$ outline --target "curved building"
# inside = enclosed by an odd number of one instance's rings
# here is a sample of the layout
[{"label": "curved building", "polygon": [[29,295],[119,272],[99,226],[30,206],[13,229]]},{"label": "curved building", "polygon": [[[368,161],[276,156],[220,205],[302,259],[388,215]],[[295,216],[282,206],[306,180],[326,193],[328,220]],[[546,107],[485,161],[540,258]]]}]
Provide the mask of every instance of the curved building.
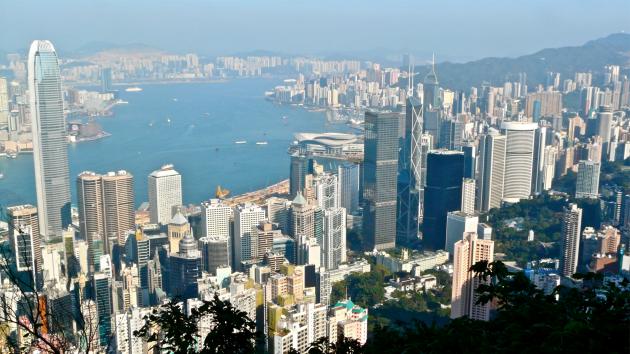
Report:
[{"label": "curved building", "polygon": [[520,200],[529,198],[531,194],[531,187],[534,151],[534,139],[535,131],[539,126],[535,123],[513,122],[505,122],[501,124],[501,129],[506,138],[505,161],[504,182],[503,201],[510,203],[514,203]]},{"label": "curved building", "polygon": [[44,40],[36,40],[31,45],[28,58],[28,80],[32,126],[35,177],[36,184],[37,204],[39,216],[39,230],[46,240],[57,237],[62,237],[62,231],[71,221],[71,212],[70,205],[71,201],[66,132],[66,123],[63,113],[63,103],[59,62],[54,48],[51,42]]}]

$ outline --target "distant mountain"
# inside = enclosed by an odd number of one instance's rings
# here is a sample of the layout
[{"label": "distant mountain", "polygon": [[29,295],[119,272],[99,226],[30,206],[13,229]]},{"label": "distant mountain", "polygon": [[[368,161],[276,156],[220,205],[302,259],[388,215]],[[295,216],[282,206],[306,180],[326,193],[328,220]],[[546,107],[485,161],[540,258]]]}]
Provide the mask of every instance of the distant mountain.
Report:
[{"label": "distant mountain", "polygon": [[[507,80],[516,81],[520,72],[527,73],[528,85],[533,86],[546,82],[546,73],[550,71],[561,73],[561,80],[572,78],[575,72],[585,72],[592,71],[595,76],[602,71],[605,65],[620,65],[626,69],[630,69],[630,34],[622,33],[616,33],[603,38],[590,41],[581,46],[555,48],[542,50],[532,54],[513,58],[486,58],[465,63],[456,63],[446,62],[437,64],[436,70],[441,86],[452,89],[467,90],[474,86],[480,86],[484,81],[494,85],[500,85]],[[415,67],[421,79],[429,71],[429,66]]]},{"label": "distant mountain", "polygon": [[79,56],[90,56],[96,54],[105,52],[130,53],[157,52],[164,52],[161,50],[142,43],[118,44],[113,43],[109,42],[91,42],[80,47],[75,50],[73,54]]}]

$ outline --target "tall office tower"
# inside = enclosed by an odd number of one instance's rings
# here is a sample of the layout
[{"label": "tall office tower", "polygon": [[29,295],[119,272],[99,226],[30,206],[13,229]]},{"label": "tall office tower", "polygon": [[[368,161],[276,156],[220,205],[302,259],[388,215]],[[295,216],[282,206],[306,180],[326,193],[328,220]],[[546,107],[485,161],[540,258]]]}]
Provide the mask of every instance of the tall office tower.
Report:
[{"label": "tall office tower", "polygon": [[15,255],[15,259],[20,261],[16,262],[17,270],[22,271],[29,270],[35,274],[39,274],[42,270],[41,268],[43,264],[42,255],[37,208],[31,205],[24,205],[14,206],[6,208],[8,220],[8,235],[12,251]]},{"label": "tall office tower", "polygon": [[425,249],[434,250],[445,249],[447,212],[459,210],[461,206],[461,202],[464,156],[462,152],[446,150],[436,150],[428,153],[427,164],[427,177],[425,189],[425,207],[423,230],[423,244]]},{"label": "tall office tower", "polygon": [[111,275],[103,272],[96,272],[93,277],[93,290],[98,316],[98,336],[100,341],[100,345],[104,347],[109,343],[109,339],[111,335],[111,316],[114,309],[112,295]]},{"label": "tall office tower", "polygon": [[475,211],[475,201],[476,181],[471,178],[464,178],[462,182],[462,189],[461,206],[460,210],[465,213],[469,214],[473,214]]},{"label": "tall office tower", "polygon": [[593,87],[585,87],[581,89],[580,94],[580,103],[581,113],[583,117],[588,117],[589,113],[590,112],[592,107],[591,102],[593,95]]},{"label": "tall office tower", "polygon": [[101,92],[105,93],[108,92],[112,91],[112,69],[110,68],[102,68],[100,73],[101,85]]},{"label": "tall office tower", "polygon": [[575,198],[599,198],[598,188],[599,190],[600,163],[589,160],[581,160],[578,164],[578,169],[577,176]]},{"label": "tall office tower", "polygon": [[398,162],[397,201],[397,213],[396,232],[397,242],[406,246],[418,238],[418,232],[420,200],[420,192],[421,188],[419,179],[422,166],[422,148],[421,144],[422,130],[422,105],[416,97],[407,98],[404,131],[404,136],[400,141],[401,143]]},{"label": "tall office tower", "polygon": [[506,136],[505,167],[504,177],[503,200],[507,202],[514,203],[520,200],[529,198],[531,194],[533,158],[534,150],[534,133],[538,126],[533,123],[509,122],[503,122],[501,128]]},{"label": "tall office tower", "polygon": [[621,208],[620,228],[624,229],[630,229],[630,194],[627,194],[623,196]]},{"label": "tall office tower", "polygon": [[317,176],[314,182],[315,195],[316,197],[318,206],[323,209],[333,208],[337,208],[339,205],[339,194],[338,190],[339,188],[338,179],[336,175],[329,173],[325,172]]},{"label": "tall office tower", "polygon": [[269,197],[266,202],[266,206],[267,216],[270,222],[277,224],[281,231],[285,234],[290,234],[290,220],[291,202],[287,199],[276,197]]},{"label": "tall office tower", "polygon": [[172,218],[168,224],[167,229],[167,234],[169,245],[169,249],[171,253],[178,253],[180,241],[188,234],[192,234],[191,228],[187,218],[180,212],[177,212]]},{"label": "tall office tower", "polygon": [[479,219],[478,215],[466,213],[462,211],[454,211],[448,213],[447,217],[446,232],[446,241],[445,248],[451,256],[454,254],[455,243],[464,239],[464,235],[467,233],[474,233],[478,231]]},{"label": "tall office tower", "polygon": [[143,289],[148,287],[148,263],[152,256],[151,249],[148,237],[141,231],[137,230],[135,234],[129,237],[129,243],[131,250],[127,254],[128,258],[130,255],[131,261],[137,265],[140,281],[140,285]]},{"label": "tall office tower", "polygon": [[472,232],[464,235],[463,239],[455,243],[454,250],[454,258],[452,291],[451,310],[451,318],[455,319],[464,316],[471,318],[469,319],[488,321],[490,316],[490,303],[482,304],[477,304],[478,296],[477,287],[486,280],[475,276],[470,270],[471,266],[480,261],[484,260],[489,262],[493,262],[494,248],[494,241],[478,239],[476,233]]},{"label": "tall office tower", "polygon": [[423,84],[423,99],[424,111],[439,109],[441,104],[440,101],[440,90],[435,68],[435,57],[433,57],[431,68],[428,74],[425,76]]},{"label": "tall office tower", "polygon": [[[89,248],[93,248],[95,240],[103,243],[105,253],[110,254],[115,244],[123,246],[129,232],[135,228],[135,217],[133,183],[133,176],[125,171],[112,172],[102,175],[87,171],[81,173],[77,178],[77,193],[80,231],[82,236],[88,241]],[[91,250],[89,259],[93,260],[93,250]]]},{"label": "tall office tower", "polygon": [[197,247],[197,242],[191,234],[187,234],[180,242],[178,253],[169,255],[169,284],[171,296],[186,299],[193,298],[198,296],[198,285],[197,281],[201,276],[201,254]]},{"label": "tall office tower", "polygon": [[291,205],[291,217],[290,234],[295,240],[302,236],[308,238],[312,238],[316,237],[315,229],[316,225],[315,212],[316,214],[317,207],[308,203],[299,191]]},{"label": "tall office tower", "polygon": [[477,147],[472,142],[468,142],[463,144],[462,149],[464,156],[464,178],[476,179],[477,173]]},{"label": "tall office tower", "polygon": [[582,208],[578,208],[577,204],[571,203],[564,211],[562,226],[562,231],[563,239],[561,251],[562,259],[561,257],[560,271],[563,276],[571,277],[577,270],[579,254],[582,212]]},{"label": "tall office tower", "polygon": [[7,80],[5,77],[0,77],[0,128],[8,127],[9,123],[10,110],[9,107],[9,100]]},{"label": "tall office tower", "polygon": [[204,237],[199,239],[199,249],[201,252],[201,269],[205,272],[215,275],[217,274],[217,268],[230,266],[230,248],[227,238],[212,236]]},{"label": "tall office tower", "polygon": [[398,151],[399,145],[398,136],[400,117],[395,113],[382,113],[366,112],[365,117],[363,192],[364,207],[363,224],[364,239],[368,249],[386,249],[395,247],[396,231],[396,208],[397,186]]},{"label": "tall office tower", "polygon": [[37,206],[39,217],[39,230],[45,241],[57,237],[62,237],[64,228],[71,223],[71,200],[66,133],[66,122],[63,113],[63,102],[59,64],[53,45],[48,41],[37,40],[31,44],[28,61],[28,73],[30,105],[30,112],[32,123],[33,147],[37,198]]},{"label": "tall office tower", "polygon": [[257,254],[255,253],[257,244],[253,230],[260,222],[266,218],[264,209],[256,205],[249,203],[237,205],[234,209],[234,226],[232,247],[234,255],[233,270],[241,270],[241,262],[249,261],[256,258]]},{"label": "tall office tower", "polygon": [[534,142],[533,164],[532,171],[533,172],[532,179],[532,183],[531,190],[534,195],[538,195],[544,190],[543,186],[544,182],[545,151],[546,145],[546,141],[547,127],[542,126],[535,129]]},{"label": "tall office tower", "polygon": [[310,173],[309,169],[310,161],[307,157],[299,155],[292,155],[290,159],[290,197],[294,199],[299,191],[303,191],[306,186],[306,175]]},{"label": "tall office tower", "polygon": [[607,105],[600,106],[597,114],[597,118],[599,122],[598,134],[601,138],[602,147],[602,156],[607,157],[609,153],[612,133],[612,123],[613,117],[612,108]]},{"label": "tall office tower", "polygon": [[464,127],[464,123],[460,121],[456,120],[442,120],[440,129],[439,148],[454,150],[461,150],[462,145],[463,141]]},{"label": "tall office tower", "polygon": [[326,270],[337,269],[340,263],[346,262],[346,210],[343,208],[333,208],[324,210],[324,221],[323,240],[319,243],[321,247],[321,266],[325,268]]},{"label": "tall office tower", "polygon": [[360,175],[360,165],[352,163],[345,163],[338,166],[339,190],[339,194],[340,206],[346,209],[348,214],[352,214],[356,212],[359,206],[359,195],[360,191],[359,187]]},{"label": "tall office tower", "polygon": [[429,151],[433,150],[434,142],[433,137],[429,134],[422,134],[420,140],[420,169],[416,168],[415,171],[417,175],[416,180],[418,181],[419,195],[419,203],[418,220],[419,224],[422,222],[424,213],[424,192],[426,183],[427,169],[427,158]]},{"label": "tall office tower", "polygon": [[253,229],[253,233],[255,233],[254,239],[256,240],[256,244],[252,246],[256,248],[252,250],[253,255],[253,260],[259,261],[263,260],[266,254],[273,252],[273,241],[274,239],[282,237],[282,232],[277,227],[277,226],[266,220],[263,220],[257,225]]},{"label": "tall office tower", "polygon": [[217,237],[229,239],[230,235],[230,220],[232,213],[232,208],[219,199],[210,199],[210,200],[201,204],[202,210],[202,228],[204,237]]},{"label": "tall office tower", "polygon": [[553,181],[555,177],[555,167],[557,160],[557,148],[554,146],[546,146],[544,152],[543,178],[542,179],[542,189],[545,191],[551,189]]},{"label": "tall office tower", "polygon": [[150,211],[150,219],[151,223],[167,225],[174,214],[173,208],[182,205],[182,192],[181,175],[174,169],[173,165],[164,165],[161,169],[153,172],[148,176],[148,188]]},{"label": "tall office tower", "polygon": [[480,143],[479,168],[478,182],[479,192],[479,198],[478,207],[480,211],[485,212],[491,209],[500,207],[503,198],[505,165],[506,147],[506,136],[500,134],[496,131],[492,130],[487,134],[481,136]]}]

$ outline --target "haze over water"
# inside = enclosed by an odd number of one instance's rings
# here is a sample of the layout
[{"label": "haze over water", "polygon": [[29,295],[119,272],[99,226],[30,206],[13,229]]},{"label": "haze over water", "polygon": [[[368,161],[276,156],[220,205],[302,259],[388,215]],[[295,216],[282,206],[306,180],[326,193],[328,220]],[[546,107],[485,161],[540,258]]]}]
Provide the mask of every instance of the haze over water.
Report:
[{"label": "haze over water", "polygon": [[[182,175],[184,203],[197,203],[212,197],[218,184],[232,191],[232,195],[259,189],[288,177],[289,167],[287,149],[295,132],[350,131],[345,125],[327,125],[324,113],[307,111],[297,107],[276,105],[264,99],[264,91],[272,88],[281,81],[272,79],[243,79],[220,83],[144,85],[142,92],[120,92],[120,98],[130,103],[114,108],[115,116],[98,118],[98,122],[111,136],[100,140],[69,145],[70,172],[72,183],[73,203],[76,203],[75,177],[82,171],[89,170],[100,173],[124,169],[134,174],[136,205],[147,200],[147,175],[164,164],[172,163]],[[0,180],[0,206],[36,202],[32,155],[22,154],[16,160],[0,159],[0,170],[5,176]],[[267,141],[268,145],[256,145],[256,141]],[[234,144],[239,140],[246,140],[248,144]]]}]

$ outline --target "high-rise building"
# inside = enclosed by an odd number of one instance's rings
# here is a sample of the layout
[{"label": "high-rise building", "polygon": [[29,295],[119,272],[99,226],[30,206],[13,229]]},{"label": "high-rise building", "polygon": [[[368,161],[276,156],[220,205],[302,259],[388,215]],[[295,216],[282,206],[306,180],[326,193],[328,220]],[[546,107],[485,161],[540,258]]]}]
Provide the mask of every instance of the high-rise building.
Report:
[{"label": "high-rise building", "polygon": [[532,186],[531,188],[532,194],[539,195],[544,189],[544,177],[545,157],[545,153],[547,133],[547,128],[543,126],[536,128],[534,139],[534,143],[533,166],[532,170],[533,174],[532,179]]},{"label": "high-rise building", "polygon": [[599,125],[597,132],[601,139],[602,147],[602,155],[607,157],[609,152],[612,133],[612,122],[613,118],[612,107],[608,105],[603,105],[598,108],[597,118]]},{"label": "high-rise building", "polygon": [[291,198],[295,198],[298,192],[303,191],[306,186],[306,175],[310,173],[310,160],[306,157],[299,155],[292,155],[290,159],[290,194]]},{"label": "high-rise building", "polygon": [[20,205],[7,208],[8,226],[8,234],[12,252],[16,260],[17,271],[30,271],[34,274],[39,274],[42,270],[41,268],[43,264],[37,208],[31,205]]},{"label": "high-rise building", "polygon": [[169,223],[174,214],[174,207],[182,205],[182,192],[181,175],[174,169],[173,165],[165,165],[159,170],[152,172],[148,177],[148,188],[150,212],[150,219],[151,223],[161,224],[165,225]]},{"label": "high-rise building", "polygon": [[71,200],[66,133],[66,122],[63,113],[63,99],[59,63],[55,50],[51,42],[39,39],[31,44],[28,61],[28,73],[31,122],[32,120],[33,148],[38,211],[40,224],[39,229],[45,240],[63,236],[63,230],[71,221]]},{"label": "high-rise building", "polygon": [[257,242],[255,238],[254,228],[259,225],[260,222],[266,218],[264,209],[256,205],[247,203],[249,204],[239,204],[234,209],[234,226],[232,247],[234,255],[233,269],[238,270],[242,268],[240,263],[257,259],[257,251],[256,253]]},{"label": "high-rise building", "polygon": [[464,156],[464,178],[469,178],[476,179],[477,173],[477,150],[478,152],[477,146],[472,143],[468,142],[463,144],[462,149]]},{"label": "high-rise building", "polygon": [[112,282],[111,275],[103,272],[96,272],[93,277],[93,290],[98,316],[98,333],[100,341],[100,345],[105,347],[109,342],[110,337],[112,333],[112,329],[111,316],[114,309],[112,295]]},{"label": "high-rise building", "polygon": [[461,199],[463,172],[463,153],[457,151],[443,150],[437,150],[429,152],[427,160],[427,177],[425,189],[425,207],[423,230],[423,244],[426,249],[433,250],[444,249],[446,236],[446,224],[448,212],[459,210],[461,206]]},{"label": "high-rise building", "polygon": [[291,203],[288,199],[276,197],[269,197],[266,202],[266,208],[267,216],[270,222],[277,224],[281,231],[285,234],[290,234],[290,219]]},{"label": "high-rise building", "polygon": [[579,254],[582,212],[582,208],[578,208],[577,204],[570,204],[566,209],[565,207],[562,223],[562,234],[563,238],[562,247],[562,255],[560,269],[561,274],[568,277],[572,276],[577,270]]},{"label": "high-rise building", "polygon": [[554,146],[546,146],[544,152],[544,156],[542,186],[542,190],[546,191],[551,189],[553,181],[555,177],[555,167],[557,160],[557,148]]},{"label": "high-rise building", "polygon": [[479,210],[484,212],[501,206],[501,202],[503,198],[505,165],[506,139],[505,135],[499,135],[497,131],[492,131],[487,134],[482,136],[480,142],[479,173],[478,177],[479,199],[478,206]]},{"label": "high-rise building", "polygon": [[346,261],[346,210],[343,208],[331,208],[324,210],[323,235],[321,242],[317,242],[321,245],[321,266],[328,270],[333,269],[337,269],[340,264]]},{"label": "high-rise building", "polygon": [[526,96],[525,107],[525,114],[527,117],[531,117],[536,121],[543,117],[561,116],[562,110],[562,93],[555,91],[547,91],[543,92],[538,92],[529,94]]},{"label": "high-rise building", "polygon": [[0,77],[0,128],[6,128],[9,124],[9,118],[10,114],[8,89],[7,80],[5,77]]},{"label": "high-rise building", "polygon": [[201,252],[201,256],[202,270],[211,274],[216,275],[217,268],[231,265],[230,264],[230,253],[228,241],[228,238],[225,238],[213,236],[203,237],[199,239],[199,248]]},{"label": "high-rise building", "polygon": [[451,256],[454,254],[454,247],[455,243],[463,239],[466,233],[476,233],[478,230],[479,219],[478,215],[466,213],[462,211],[454,211],[448,213],[447,217],[446,232],[446,241],[445,248]]},{"label": "high-rise building", "polygon": [[600,170],[600,163],[589,160],[581,160],[578,164],[578,169],[576,183],[576,187],[575,198],[598,198]]},{"label": "high-rise building", "polygon": [[462,187],[461,206],[460,210],[465,213],[469,214],[473,214],[475,211],[475,199],[476,181],[471,178],[464,178],[462,182]]},{"label": "high-rise building", "polygon": [[171,253],[179,253],[179,246],[180,242],[187,234],[191,234],[192,232],[190,225],[187,218],[180,212],[177,212],[172,218],[168,224],[167,229],[167,234],[169,245],[169,249]]},{"label": "high-rise building", "polygon": [[333,208],[337,208],[339,205],[339,185],[337,175],[325,172],[322,174],[317,175],[314,181],[313,180],[314,186],[315,194],[318,206],[323,209]]},{"label": "high-rise building", "polygon": [[505,164],[503,198],[504,201],[512,203],[529,198],[531,194],[534,145],[534,133],[538,126],[533,123],[509,122],[502,123],[501,128],[506,136]]},{"label": "high-rise building", "polygon": [[401,144],[398,162],[397,211],[397,220],[396,227],[397,239],[400,244],[409,244],[417,239],[420,207],[420,192],[422,188],[419,181],[422,165],[422,148],[421,144],[422,128],[422,105],[417,98],[411,97],[407,99],[404,129],[404,135],[401,140]]},{"label": "high-rise building", "polygon": [[[133,176],[124,170],[116,172],[110,172],[104,175],[97,174],[93,172],[82,172],[77,178],[77,192],[80,233],[88,242],[88,246],[92,248],[95,240],[102,242],[105,253],[111,253],[115,244],[124,246],[127,235],[135,228],[135,215],[133,185]],[[93,259],[93,250],[91,250],[89,259]]]},{"label": "high-rise building", "polygon": [[482,304],[477,304],[478,296],[477,290],[478,286],[486,280],[476,276],[470,271],[470,267],[476,263],[484,260],[489,262],[493,262],[494,248],[494,241],[478,239],[477,234],[473,232],[464,234],[463,239],[455,243],[454,248],[453,282],[452,284],[451,317],[453,319],[465,316],[469,317],[470,319],[488,321],[490,317],[490,303]]},{"label": "high-rise building", "polygon": [[112,91],[112,69],[110,68],[102,68],[100,73],[101,85],[101,92],[105,93],[108,92]]},{"label": "high-rise building", "polygon": [[396,210],[398,155],[399,142],[398,136],[400,117],[395,113],[382,113],[366,112],[365,119],[364,159],[363,176],[363,198],[364,202],[363,231],[367,249],[385,249],[395,247],[396,235]]},{"label": "high-rise building", "polygon": [[345,163],[338,166],[339,194],[340,206],[347,210],[348,214],[352,214],[356,212],[359,206],[359,195],[360,191],[359,187],[360,175],[360,165],[352,163]]},{"label": "high-rise building", "polygon": [[201,254],[197,247],[197,242],[191,234],[187,234],[180,242],[178,253],[169,255],[169,284],[171,296],[186,299],[193,298],[198,296],[198,284],[197,280],[201,277]]},{"label": "high-rise building", "polygon": [[219,199],[212,199],[202,203],[202,224],[203,236],[208,237],[219,237],[229,239],[230,235],[230,218],[232,214],[232,208]]}]

